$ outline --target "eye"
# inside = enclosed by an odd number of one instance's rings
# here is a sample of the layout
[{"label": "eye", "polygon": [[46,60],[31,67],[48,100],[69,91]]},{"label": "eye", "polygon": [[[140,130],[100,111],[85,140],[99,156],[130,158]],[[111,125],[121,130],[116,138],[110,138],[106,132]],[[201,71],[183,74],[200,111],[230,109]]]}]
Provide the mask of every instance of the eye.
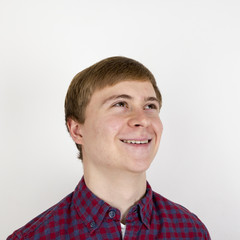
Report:
[{"label": "eye", "polygon": [[123,101],[116,103],[112,106],[117,107],[128,107],[127,103]]},{"label": "eye", "polygon": [[149,104],[145,106],[145,109],[158,109],[157,105],[153,104]]}]

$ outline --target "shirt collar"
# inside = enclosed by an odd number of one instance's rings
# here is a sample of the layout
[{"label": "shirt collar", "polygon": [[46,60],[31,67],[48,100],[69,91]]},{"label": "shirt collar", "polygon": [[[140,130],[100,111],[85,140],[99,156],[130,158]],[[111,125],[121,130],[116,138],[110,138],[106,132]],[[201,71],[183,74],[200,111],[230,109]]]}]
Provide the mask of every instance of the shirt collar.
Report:
[{"label": "shirt collar", "polygon": [[[100,226],[107,213],[111,210],[115,210],[116,216],[115,216],[120,222],[120,211],[111,207],[111,206],[99,198],[90,191],[86,185],[83,176],[73,194],[73,203],[76,210],[80,218],[84,223],[89,230],[89,232],[92,232]],[[138,211],[139,220],[143,222],[148,229],[150,226],[150,222],[152,210],[153,203],[152,202],[152,189],[147,181],[147,187],[145,196],[135,205],[131,208],[128,214],[126,222],[131,220],[134,212]]]},{"label": "shirt collar", "polygon": [[131,208],[127,216],[126,223],[129,221],[129,222],[133,221],[134,212],[138,212],[140,214],[137,214],[140,219],[140,220],[149,230],[150,226],[151,217],[153,206],[153,202],[152,197],[153,193],[150,185],[147,181],[147,186],[145,196],[135,205]]},{"label": "shirt collar", "polygon": [[139,202],[138,205],[140,209],[140,214],[142,222],[143,222],[148,229],[150,228],[150,223],[152,211],[153,206],[153,202],[152,197],[153,193],[150,184],[147,182],[146,194],[145,195]]}]

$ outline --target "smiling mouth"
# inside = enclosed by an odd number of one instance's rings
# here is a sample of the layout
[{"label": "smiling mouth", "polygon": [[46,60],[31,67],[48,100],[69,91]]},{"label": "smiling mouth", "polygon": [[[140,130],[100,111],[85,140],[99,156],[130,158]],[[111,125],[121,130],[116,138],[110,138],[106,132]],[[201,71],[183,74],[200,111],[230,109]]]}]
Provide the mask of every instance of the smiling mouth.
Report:
[{"label": "smiling mouth", "polygon": [[147,144],[151,142],[151,139],[146,139],[148,140],[121,140],[122,142],[130,144]]}]

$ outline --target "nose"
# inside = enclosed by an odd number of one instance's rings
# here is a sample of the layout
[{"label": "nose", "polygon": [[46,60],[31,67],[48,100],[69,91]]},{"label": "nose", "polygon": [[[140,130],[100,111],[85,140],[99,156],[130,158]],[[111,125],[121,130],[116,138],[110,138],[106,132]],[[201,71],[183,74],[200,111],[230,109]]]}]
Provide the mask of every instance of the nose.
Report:
[{"label": "nose", "polygon": [[136,110],[131,113],[131,114],[128,122],[129,126],[134,127],[146,127],[150,125],[150,120],[146,115],[146,113],[144,113],[144,110]]}]

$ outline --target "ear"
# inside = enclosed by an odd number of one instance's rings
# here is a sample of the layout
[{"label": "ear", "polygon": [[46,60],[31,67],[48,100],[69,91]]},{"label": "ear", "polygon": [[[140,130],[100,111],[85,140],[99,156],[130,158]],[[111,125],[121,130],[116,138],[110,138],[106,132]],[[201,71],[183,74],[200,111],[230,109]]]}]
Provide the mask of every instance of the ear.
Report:
[{"label": "ear", "polygon": [[74,142],[78,144],[82,144],[82,136],[81,132],[82,128],[82,124],[81,124],[74,120],[70,118],[68,118],[67,122],[67,126],[70,134]]}]

